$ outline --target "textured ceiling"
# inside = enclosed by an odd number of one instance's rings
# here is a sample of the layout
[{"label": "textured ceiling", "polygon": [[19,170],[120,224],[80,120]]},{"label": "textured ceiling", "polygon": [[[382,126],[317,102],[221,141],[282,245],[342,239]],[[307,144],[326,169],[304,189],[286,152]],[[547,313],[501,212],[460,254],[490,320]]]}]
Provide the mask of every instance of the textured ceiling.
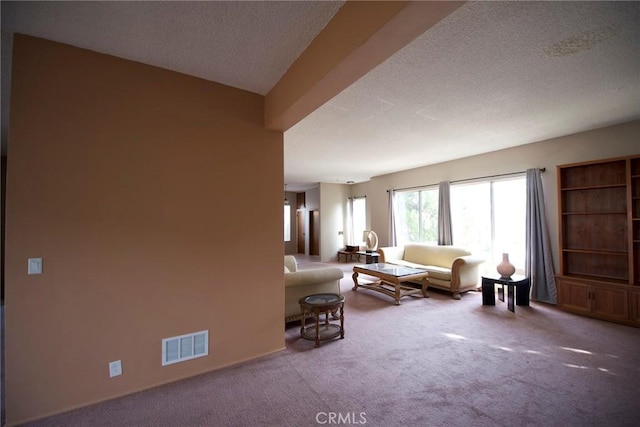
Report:
[{"label": "textured ceiling", "polygon": [[43,38],[172,70],[265,95],[274,86],[289,67],[342,5],[343,1],[293,1],[289,2],[221,1],[178,1],[34,2],[11,2],[2,0],[2,124],[4,145],[9,97],[11,46],[14,32]]},{"label": "textured ceiling", "polygon": [[374,176],[474,155],[640,118],[640,2],[473,2],[460,8],[288,131],[285,135],[285,169],[291,182],[301,181],[310,176],[321,182],[365,181]]},{"label": "textured ceiling", "polygon": [[[365,181],[374,176],[515,146],[640,118],[640,2],[473,2],[466,4],[285,133],[285,181],[290,192],[321,182]],[[2,140],[5,145],[10,71],[10,46],[13,32],[41,37],[185,73],[262,94],[269,91],[295,59],[338,10],[343,2],[290,1],[280,2],[2,2]]]}]

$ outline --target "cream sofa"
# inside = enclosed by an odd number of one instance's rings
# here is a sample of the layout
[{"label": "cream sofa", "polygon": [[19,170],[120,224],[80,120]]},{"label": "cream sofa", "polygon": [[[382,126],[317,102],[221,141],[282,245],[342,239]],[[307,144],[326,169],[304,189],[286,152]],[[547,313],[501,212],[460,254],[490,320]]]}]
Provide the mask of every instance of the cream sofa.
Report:
[{"label": "cream sofa", "polygon": [[284,260],[285,292],[285,322],[289,322],[301,319],[302,315],[299,303],[299,299],[308,295],[320,293],[331,293],[340,294],[340,281],[344,276],[343,271],[336,267],[332,267],[302,270],[298,271],[296,257],[289,255],[285,255]]},{"label": "cream sofa", "polygon": [[380,262],[425,269],[429,272],[429,288],[437,288],[451,292],[454,299],[459,299],[462,292],[478,289],[480,278],[480,267],[484,260],[471,254],[468,250],[460,247],[432,245],[417,243],[413,243],[402,246],[377,248],[380,255]]}]

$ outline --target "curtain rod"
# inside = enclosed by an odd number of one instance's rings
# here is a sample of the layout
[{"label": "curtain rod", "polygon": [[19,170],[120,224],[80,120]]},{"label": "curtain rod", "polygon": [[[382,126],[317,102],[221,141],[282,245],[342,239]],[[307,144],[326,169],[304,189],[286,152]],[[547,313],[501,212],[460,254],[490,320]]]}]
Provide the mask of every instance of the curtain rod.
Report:
[{"label": "curtain rod", "polygon": [[[452,184],[478,180],[490,178],[495,178],[499,177],[517,175],[521,174],[526,173],[526,169],[525,171],[506,173],[479,177],[450,181]],[[431,184],[416,186],[407,187],[395,189],[387,190],[387,192],[394,191],[400,191],[414,189],[429,187],[438,185],[440,183]],[[542,172],[546,172],[546,168],[543,167],[538,169]]]}]

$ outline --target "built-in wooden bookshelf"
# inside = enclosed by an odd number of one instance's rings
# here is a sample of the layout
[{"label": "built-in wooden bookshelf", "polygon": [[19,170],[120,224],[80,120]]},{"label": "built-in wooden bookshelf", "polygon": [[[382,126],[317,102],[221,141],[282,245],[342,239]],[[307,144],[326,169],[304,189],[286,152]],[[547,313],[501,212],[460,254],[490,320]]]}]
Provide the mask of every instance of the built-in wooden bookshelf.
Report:
[{"label": "built-in wooden bookshelf", "polygon": [[640,158],[632,158],[630,161],[630,208],[630,219],[632,231],[630,245],[633,249],[633,256],[630,263],[630,267],[633,273],[633,278],[632,283],[637,286],[640,286],[640,204]]},{"label": "built-in wooden bookshelf", "polygon": [[557,278],[558,292],[558,304],[561,309],[603,319],[640,326],[640,264],[637,259],[640,252],[640,156],[633,156],[606,160],[558,166],[558,186],[560,241],[560,273]]}]

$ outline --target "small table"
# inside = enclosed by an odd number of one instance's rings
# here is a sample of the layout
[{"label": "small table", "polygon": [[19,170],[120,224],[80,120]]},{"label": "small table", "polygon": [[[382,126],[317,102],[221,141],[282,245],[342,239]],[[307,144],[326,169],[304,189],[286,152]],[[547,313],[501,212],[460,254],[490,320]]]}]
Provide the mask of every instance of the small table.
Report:
[{"label": "small table", "polygon": [[[315,341],[315,347],[319,347],[321,341],[332,339],[337,337],[344,338],[344,315],[343,311],[345,298],[341,295],[327,293],[323,294],[315,294],[303,297],[298,300],[302,310],[301,329],[301,338]],[[339,309],[340,311],[339,318],[340,322],[339,326],[334,324],[329,324],[329,311],[334,313]],[[307,313],[314,315],[315,323],[313,327],[305,327],[305,321]],[[325,321],[321,326],[320,321],[320,317],[323,312],[325,315]]]},{"label": "small table", "polygon": [[380,254],[376,252],[359,251],[355,253],[358,255],[358,260],[360,260],[360,256],[365,256],[365,260],[366,264],[369,264],[378,263]]},{"label": "small table", "polygon": [[340,261],[340,257],[344,255],[345,262],[352,260],[354,256],[357,256],[359,260],[359,252],[355,250],[348,250],[344,249],[346,250],[339,250],[338,253],[338,261]]},{"label": "small table", "polygon": [[[482,295],[483,305],[495,305],[495,284],[502,285],[498,290],[499,300],[504,302],[504,287],[507,286],[507,306],[510,311],[515,312],[514,299],[515,305],[524,306],[529,306],[530,278],[520,275],[514,275],[509,278],[482,276]],[[515,296],[514,294],[515,287]]]},{"label": "small table", "polygon": [[[354,266],[352,276],[354,283],[353,291],[357,291],[358,287],[362,287],[371,290],[393,297],[396,305],[400,305],[400,298],[404,296],[420,293],[426,298],[429,297],[427,293],[428,285],[428,272],[425,270],[384,263],[375,263],[371,264]],[[371,283],[358,283],[358,277],[359,273],[375,277],[380,280]],[[421,289],[402,284],[405,282],[421,282]]]}]

